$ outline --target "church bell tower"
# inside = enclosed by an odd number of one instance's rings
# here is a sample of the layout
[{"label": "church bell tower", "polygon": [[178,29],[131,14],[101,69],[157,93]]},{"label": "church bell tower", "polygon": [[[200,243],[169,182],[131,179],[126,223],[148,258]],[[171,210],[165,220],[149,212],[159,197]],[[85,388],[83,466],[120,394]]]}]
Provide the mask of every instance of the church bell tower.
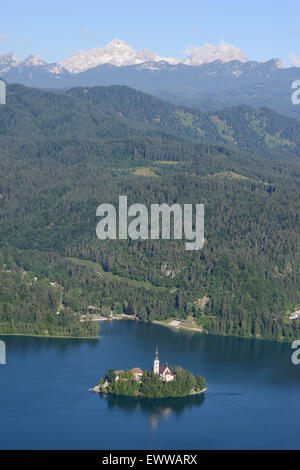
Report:
[{"label": "church bell tower", "polygon": [[158,375],[159,373],[159,366],[160,362],[159,361],[158,350],[158,346],[156,346],[155,357],[154,356],[153,369],[153,373]]}]

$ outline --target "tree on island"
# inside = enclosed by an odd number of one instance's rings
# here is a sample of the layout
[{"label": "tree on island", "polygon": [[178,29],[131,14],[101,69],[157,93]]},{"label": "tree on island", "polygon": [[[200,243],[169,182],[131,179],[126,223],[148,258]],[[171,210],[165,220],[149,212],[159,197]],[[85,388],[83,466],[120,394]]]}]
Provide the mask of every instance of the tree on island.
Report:
[{"label": "tree on island", "polygon": [[112,368],[108,370],[105,375],[104,379],[107,380],[110,384],[111,382],[111,384],[115,382],[115,373],[114,368],[113,370]]}]

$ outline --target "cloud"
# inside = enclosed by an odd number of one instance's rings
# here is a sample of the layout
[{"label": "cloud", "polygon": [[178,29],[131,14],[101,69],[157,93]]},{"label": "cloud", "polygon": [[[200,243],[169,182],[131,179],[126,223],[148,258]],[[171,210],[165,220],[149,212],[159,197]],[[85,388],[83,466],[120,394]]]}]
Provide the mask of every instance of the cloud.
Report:
[{"label": "cloud", "polygon": [[3,41],[7,40],[7,37],[3,34],[0,33],[0,41],[2,41],[3,39]]},{"label": "cloud", "polygon": [[227,44],[221,39],[219,46],[215,46],[207,43],[201,47],[193,46],[187,49],[185,52],[188,56],[183,62],[189,65],[199,65],[220,60],[223,62],[227,62],[235,60],[245,62],[249,60],[246,56],[243,55],[240,49],[232,45]]},{"label": "cloud", "polygon": [[300,67],[300,59],[297,58],[294,54],[290,54],[289,59],[292,67]]},{"label": "cloud", "polygon": [[86,29],[82,29],[81,34],[81,38],[90,40],[95,41],[99,41],[99,40],[98,36],[94,35],[93,33]]}]

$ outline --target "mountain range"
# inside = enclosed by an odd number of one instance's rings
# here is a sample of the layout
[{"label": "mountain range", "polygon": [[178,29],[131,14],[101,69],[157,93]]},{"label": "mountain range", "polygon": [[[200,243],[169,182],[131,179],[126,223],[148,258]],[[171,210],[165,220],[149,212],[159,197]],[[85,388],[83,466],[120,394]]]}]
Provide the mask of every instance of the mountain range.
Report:
[{"label": "mountain range", "polygon": [[265,106],[294,118],[300,119],[300,107],[293,104],[291,100],[292,90],[291,85],[293,81],[300,79],[300,67],[283,68],[282,62],[277,58],[264,62],[249,61],[237,48],[223,43],[218,47],[207,45],[203,48],[191,49],[186,59],[164,58],[149,50],[136,51],[121,40],[115,39],[102,48],[96,48],[89,51],[79,51],[59,63],[48,64],[34,54],[23,60],[17,59],[12,53],[0,56],[0,77],[10,83],[19,83],[34,87],[63,89],[81,86],[93,86],[126,85],[162,98],[173,103],[208,110],[219,110],[225,107],[243,104],[257,108]]},{"label": "mountain range", "polygon": [[151,50],[146,49],[137,51],[120,39],[116,38],[104,46],[83,51],[79,50],[69,57],[58,63],[52,64],[48,64],[39,58],[35,53],[23,60],[16,58],[13,53],[0,56],[0,73],[5,73],[13,67],[40,66],[47,66],[50,73],[58,74],[67,71],[71,73],[78,73],[105,64],[111,64],[119,67],[124,66],[143,64],[149,64],[148,67],[151,68],[151,63],[159,62],[163,62],[175,65],[180,63],[193,66],[216,61],[227,62],[234,60],[242,62],[247,62],[248,58],[244,56],[239,49],[222,41],[219,47],[207,44],[203,47],[196,48],[196,47],[191,48],[186,51],[189,55],[185,58],[181,59],[170,57],[165,58],[161,57]]}]

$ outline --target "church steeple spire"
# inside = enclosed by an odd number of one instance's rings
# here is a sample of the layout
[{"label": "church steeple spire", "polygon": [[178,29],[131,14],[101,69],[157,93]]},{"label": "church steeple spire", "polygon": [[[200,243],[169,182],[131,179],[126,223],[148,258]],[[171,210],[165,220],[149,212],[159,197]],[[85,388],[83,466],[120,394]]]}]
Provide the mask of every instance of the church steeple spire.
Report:
[{"label": "church steeple spire", "polygon": [[155,355],[153,365],[153,373],[155,374],[159,374],[159,362],[160,364],[158,353],[158,345],[156,345]]}]

